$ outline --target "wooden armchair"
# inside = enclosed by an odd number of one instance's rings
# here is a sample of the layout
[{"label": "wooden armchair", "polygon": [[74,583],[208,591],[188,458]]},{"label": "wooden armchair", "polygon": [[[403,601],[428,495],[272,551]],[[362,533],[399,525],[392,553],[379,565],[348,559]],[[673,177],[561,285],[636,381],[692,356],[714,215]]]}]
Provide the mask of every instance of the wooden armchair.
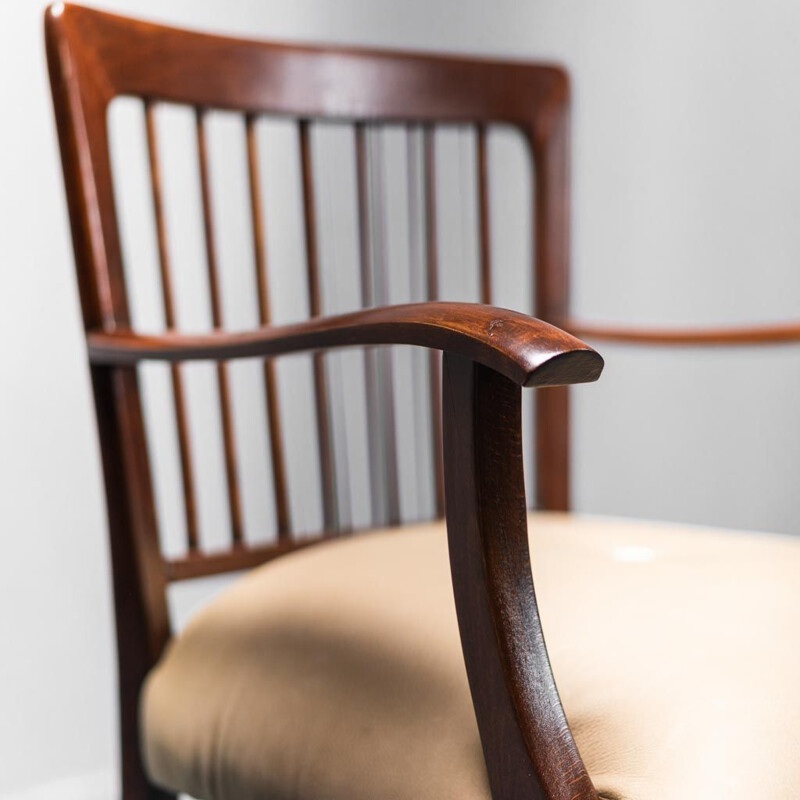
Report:
[{"label": "wooden armchair", "polygon": [[[522,131],[535,161],[535,308],[539,318],[568,324],[568,80],[562,69],[541,65],[349,49],[299,47],[229,39],[158,26],[59,3],[45,12],[47,48],[104,466],[117,624],[123,797],[132,800],[190,793],[209,800],[430,798],[587,800],[591,798],[796,797],[800,789],[796,736],[800,719],[797,581],[800,547],[789,540],[569,516],[567,384],[595,381],[604,363],[593,349],[548,323],[490,306],[438,302],[433,131],[437,124],[471,124],[477,129],[482,301],[491,302],[486,126],[501,122]],[[423,131],[428,303],[372,308],[342,316],[322,317],[310,129],[326,117],[352,122],[358,175],[364,304],[369,305],[371,272],[366,201],[366,131],[387,121]],[[430,348],[437,520],[345,537],[337,522],[335,470],[324,349],[402,343]],[[154,106],[162,100],[194,107],[214,329],[199,336],[177,332],[161,192]],[[238,333],[222,332],[203,114],[212,107],[242,112],[246,129],[260,329]],[[106,112],[114,96],[143,99],[167,331],[147,336],[131,327],[112,181]],[[260,114],[295,118],[299,137],[311,320],[287,326],[272,326],[254,124]],[[195,359],[216,361],[233,541],[225,552],[205,552],[198,539],[181,363]],[[254,546],[243,535],[227,362],[243,357],[262,358],[277,512],[274,544]],[[312,350],[324,526],[313,538],[293,539],[274,356]],[[188,538],[185,555],[167,558],[160,546],[137,369],[146,360],[169,361],[182,463]],[[165,598],[169,583],[254,567],[174,637]],[[521,387],[547,387],[536,401],[536,514],[526,511],[521,438]],[[527,527],[530,520],[540,606],[544,609],[551,667],[534,594]]]}]

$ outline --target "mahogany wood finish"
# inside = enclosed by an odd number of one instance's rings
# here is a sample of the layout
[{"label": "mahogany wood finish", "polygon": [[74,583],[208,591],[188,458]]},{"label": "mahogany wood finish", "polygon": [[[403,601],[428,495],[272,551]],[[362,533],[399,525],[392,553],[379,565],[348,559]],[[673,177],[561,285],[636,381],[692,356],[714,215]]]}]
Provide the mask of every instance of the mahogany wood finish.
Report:
[{"label": "mahogany wood finish", "polygon": [[[569,298],[569,178],[568,174],[569,116],[565,112],[553,116],[548,137],[545,142],[535,136],[531,138],[536,168],[534,216],[536,270],[535,275],[535,313],[545,320],[562,320],[567,314]],[[538,395],[535,407],[535,440],[537,472],[536,493],[536,507],[567,512],[570,506],[569,475],[569,396],[566,387]],[[568,85],[565,80],[560,86],[562,107],[567,103]]]},{"label": "mahogany wood finish", "polygon": [[190,551],[183,557],[167,560],[164,565],[167,580],[174,581],[187,580],[243,570],[267,563],[283,555],[308,546],[326,541],[330,537],[323,535],[306,538],[299,541],[293,541],[285,537],[279,539],[276,544],[261,546],[240,546],[229,551],[199,556],[194,552]]},{"label": "mahogany wood finish", "polygon": [[[153,107],[150,102],[145,102],[145,125],[152,198],[155,218],[159,265],[165,323],[168,330],[176,328],[175,306],[163,205],[158,149]],[[179,365],[174,365],[171,370],[172,389],[178,439],[188,544],[190,549],[195,550],[199,547],[194,472],[192,461],[183,378]]]},{"label": "mahogany wood finish", "polygon": [[[212,358],[216,360],[274,355],[325,348],[385,344],[409,344],[436,348],[480,365],[518,386],[555,386],[597,380],[604,364],[597,353],[569,335],[547,324],[518,313],[490,307],[453,303],[434,303],[376,308],[337,317],[316,318],[296,325],[266,327],[259,330],[240,334],[214,332],[204,336],[173,334],[146,336],[122,332],[100,333],[88,332],[89,361],[95,365],[129,366],[144,360],[183,361]],[[276,544],[249,548],[242,546],[232,553],[211,556],[191,553],[185,558],[166,562],[166,574],[172,581],[238,569],[266,562],[292,549],[325,539],[321,537],[296,543],[280,541]]]},{"label": "mahogany wood finish", "polygon": [[[568,290],[568,82],[564,71],[554,66],[346,48],[316,48],[271,44],[204,35],[125,19],[66,5],[60,24],[85,54],[91,50],[98,88],[98,101],[104,108],[114,95],[131,95],[198,106],[294,116],[299,119],[326,118],[361,120],[510,124],[518,128],[528,141],[536,161],[535,182],[536,287],[535,314],[544,319],[562,319],[565,315]],[[537,458],[546,469],[537,469],[537,497],[540,507],[559,509],[568,507],[568,422],[565,392],[557,392],[537,405]],[[332,516],[330,492],[328,517]]]},{"label": "mahogany wood finish", "polygon": [[480,302],[486,304],[492,304],[491,245],[490,234],[488,169],[487,146],[487,133],[485,124],[480,124],[477,131],[477,162],[479,217],[480,235],[479,239],[480,249]]},{"label": "mahogany wood finish", "polygon": [[[598,355],[573,337],[531,317],[490,307],[436,302],[372,309],[338,317],[324,317],[318,246],[311,133],[317,120],[333,119],[355,124],[361,161],[368,129],[392,121],[422,133],[425,264],[428,301],[439,301],[435,128],[446,123],[475,126],[478,140],[482,299],[491,297],[487,125],[508,124],[523,132],[535,162],[535,312],[546,321],[567,318],[568,170],[568,82],[562,69],[545,65],[342,48],[317,48],[236,40],[149,24],[61,3],[45,13],[46,43],[104,466],[112,553],[120,678],[123,795],[126,800],[161,800],[172,796],[149,783],[140,758],[137,708],[141,684],[171,637],[166,598],[167,582],[246,568],[325,539],[339,530],[335,469],[324,348],[407,343],[431,348],[430,377],[438,515],[445,509],[442,476],[446,468],[448,520],[454,583],[464,651],[494,798],[596,799],[576,751],[553,685],[533,597],[524,533],[524,496],[519,449],[519,386],[555,386],[597,379],[603,365]],[[190,337],[177,332],[159,168],[154,108],[163,101],[194,108],[214,332]],[[107,111],[111,100],[123,94],[143,99],[166,322],[165,333],[145,337],[131,328],[108,147]],[[241,333],[223,332],[204,120],[207,109],[228,109],[244,115],[260,329]],[[255,121],[267,113],[297,120],[302,178],[310,320],[290,326],[272,327]],[[277,542],[248,546],[243,532],[226,360],[248,356],[263,359],[276,504]],[[230,550],[208,554],[198,540],[190,443],[181,373],[181,362],[200,358],[216,361],[233,536]],[[307,539],[293,540],[274,356],[312,350],[323,497],[324,529]],[[136,368],[143,359],[171,362],[189,543],[186,555],[168,560],[161,554]],[[537,402],[537,497],[540,507],[557,509],[569,506],[567,390],[550,387]],[[444,421],[439,351],[447,352]],[[367,171],[361,162],[358,185],[364,194]],[[362,257],[367,253],[370,231],[363,230]],[[385,265],[369,264],[370,279]]]},{"label": "mahogany wood finish", "polygon": [[[485,306],[440,303],[387,307],[246,334],[213,333],[203,337],[171,334],[153,338],[121,333],[89,333],[90,362],[126,365],[140,359],[230,358],[293,352],[302,349],[385,343],[421,345],[445,350],[443,410],[447,524],[455,599],[466,664],[494,799],[529,798],[536,800],[598,800],[571,735],[552,676],[535,601],[527,541],[527,513],[522,462],[520,386],[553,386],[597,380],[604,364],[597,353],[562,331],[524,315]],[[179,579],[243,568],[275,558],[294,548],[281,541],[277,545],[202,559],[194,555],[167,564],[167,576]],[[302,547],[322,540],[304,541]]]},{"label": "mahogany wood finish", "polygon": [[484,365],[522,386],[557,386],[594,381],[599,377],[604,362],[594,350],[569,334],[544,322],[514,311],[476,304],[439,302],[385,306],[342,315],[316,318],[300,323],[268,327],[237,333],[218,331],[207,334],[181,334],[170,332],[158,335],[137,334],[129,331],[87,331],[89,359],[92,364],[130,365],[142,360],[182,361],[204,359],[224,360],[236,358],[262,357],[335,347],[397,344],[414,345],[457,354]]},{"label": "mahogany wood finish", "polygon": [[[248,114],[245,121],[248,164],[248,184],[250,196],[259,319],[261,326],[269,325],[271,320],[266,248],[266,243],[263,225],[263,207],[259,180],[258,161],[258,151],[255,132],[255,118]],[[289,537],[291,526],[282,429],[280,423],[280,412],[275,365],[272,359],[264,359],[263,370],[270,442],[270,451],[275,495],[278,537],[285,540]]]},{"label": "mahogany wood finish", "polygon": [[[436,206],[436,168],[434,131],[429,125],[424,128],[424,159],[423,163],[425,215],[426,261],[426,284],[428,301],[439,301],[437,217]],[[435,506],[438,517],[444,514],[443,442],[441,408],[442,395],[441,386],[441,363],[439,354],[433,350],[429,355],[429,376],[434,464],[435,494]]]},{"label": "mahogany wood finish", "polygon": [[715,328],[644,328],[607,325],[567,319],[560,323],[563,328],[572,332],[576,335],[592,339],[640,345],[684,346],[745,346],[771,344],[786,344],[800,341],[800,323],[787,323]]},{"label": "mahogany wood finish", "polygon": [[[322,353],[316,353],[313,359],[313,371],[322,492],[323,520],[326,529],[333,530],[339,526],[334,463],[330,417],[330,407],[326,365]],[[310,130],[308,119],[300,119],[299,129],[307,271],[309,310],[313,318],[322,315],[322,306],[317,239],[317,231]]]},{"label": "mahogany wood finish", "polygon": [[[379,427],[380,411],[378,405],[381,398],[392,398],[392,377],[391,362],[388,352],[378,353],[371,349],[364,351],[367,416],[373,519],[378,520],[381,505],[380,488],[377,477],[385,472],[386,484],[385,490],[386,520],[390,526],[400,522],[399,482],[396,443],[396,432],[392,402],[386,403],[382,410],[385,417],[383,426]],[[386,283],[386,259],[383,247],[379,264],[375,263],[375,249],[372,233],[373,227],[370,223],[370,183],[369,158],[366,127],[362,122],[355,125],[356,179],[358,206],[358,224],[362,307],[367,308],[377,303],[374,275],[377,267],[384,273],[382,284]],[[381,182],[373,182],[373,191],[382,189]],[[379,241],[383,246],[383,235]]]},{"label": "mahogany wood finish", "polygon": [[[207,272],[211,305],[212,324],[214,329],[221,329],[223,325],[220,286],[216,255],[216,251],[205,127],[205,112],[201,109],[195,109],[195,123],[201,193],[203,224],[205,243]],[[219,361],[216,366],[218,392],[225,457],[225,468],[232,539],[235,546],[243,543],[243,523],[232,413],[229,377],[225,362]]]},{"label": "mahogany wood finish", "polygon": [[538,800],[575,800],[597,796],[572,738],[554,682],[538,616],[530,564],[521,439],[521,392],[519,386],[499,373],[468,358],[447,351],[444,357],[444,406],[445,479],[450,560],[462,644],[493,797]]}]

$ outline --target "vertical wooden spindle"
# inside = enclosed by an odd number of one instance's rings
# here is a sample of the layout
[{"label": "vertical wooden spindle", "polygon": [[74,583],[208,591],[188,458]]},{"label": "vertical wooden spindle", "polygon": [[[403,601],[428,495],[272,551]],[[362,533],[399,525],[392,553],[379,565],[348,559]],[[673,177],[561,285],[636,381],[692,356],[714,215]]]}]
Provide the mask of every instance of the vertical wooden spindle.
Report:
[{"label": "vertical wooden spindle", "polygon": [[[439,299],[437,227],[436,215],[435,130],[431,125],[424,128],[424,179],[426,270],[427,296],[428,301],[435,301]],[[431,350],[429,354],[429,376],[431,391],[431,410],[435,488],[435,506],[437,517],[444,516],[444,490],[441,391],[441,354],[437,351]]]},{"label": "vertical wooden spindle", "polygon": [[[570,217],[569,162],[570,142],[568,113],[563,111],[554,117],[545,142],[532,135],[534,162],[534,191],[533,226],[535,247],[534,314],[541,319],[557,324],[568,317],[569,303],[569,227]],[[552,388],[537,394],[535,403],[536,507],[542,510],[568,511],[570,507],[570,391],[568,386]]]},{"label": "vertical wooden spindle", "polygon": [[480,273],[481,303],[492,304],[491,257],[491,248],[489,206],[488,168],[487,149],[487,133],[485,123],[480,123],[477,127],[477,165],[479,216],[480,250]]},{"label": "vertical wooden spindle", "polygon": [[[291,532],[290,510],[286,474],[284,447],[275,363],[274,359],[266,359],[262,362],[270,441],[271,459],[275,495],[278,538],[284,540],[290,538]],[[248,173],[258,300],[259,320],[262,326],[271,324],[265,233],[263,227],[263,205],[260,189],[257,140],[254,115],[247,115],[245,119],[248,162]]]},{"label": "vertical wooden spindle", "polygon": [[[207,270],[212,314],[212,324],[215,329],[222,329],[221,296],[211,202],[211,196],[205,128],[205,117],[203,109],[196,107],[195,112],[197,151],[200,180]],[[218,391],[225,458],[226,476],[232,539],[235,546],[240,546],[243,542],[243,526],[234,430],[233,425],[229,375],[226,363],[219,360],[216,364]]]},{"label": "vertical wooden spindle", "polygon": [[364,123],[356,123],[355,130],[357,187],[360,258],[361,297],[363,307],[367,307],[372,304],[374,294],[373,289],[370,227],[369,218],[369,184],[367,146],[366,141],[367,132]]},{"label": "vertical wooden spindle", "polygon": [[[155,219],[164,314],[167,331],[176,327],[172,282],[165,222],[153,101],[145,100],[145,126],[151,184],[151,191]],[[193,470],[183,379],[180,366],[174,363],[170,369],[179,448],[188,546],[190,551],[197,551],[199,544]]]},{"label": "vertical wooden spindle", "polygon": [[[412,303],[427,300],[426,269],[424,254],[424,213],[422,145],[422,129],[418,124],[408,123],[406,127],[406,151],[408,199],[409,243],[409,296]],[[430,418],[429,353],[423,349],[415,348],[411,354],[413,369],[412,375],[414,415],[418,427],[415,439],[415,457],[420,458],[425,453],[431,453],[432,438],[425,422]],[[429,471],[425,469],[415,469],[415,483],[420,500],[429,496],[434,504],[435,483],[432,458]]]},{"label": "vertical wooden spindle", "polygon": [[[399,485],[391,355],[389,350],[364,349],[367,412],[373,520],[375,524],[399,525],[400,518]],[[381,164],[371,157],[367,145],[367,132],[363,122],[355,125],[356,161],[362,307],[388,303],[386,287],[388,279],[384,234],[374,230],[383,223],[382,188],[380,180],[370,181],[372,171],[380,172]],[[384,483],[385,514],[381,514],[380,478]],[[381,270],[379,282],[375,280],[377,268]],[[371,205],[374,213],[370,214]]]},{"label": "vertical wooden spindle", "polygon": [[[316,415],[319,445],[323,516],[324,527],[328,531],[336,530],[338,522],[335,473],[331,433],[329,396],[324,356],[316,352],[313,356],[313,372],[315,389]],[[299,123],[299,132],[306,248],[309,306],[311,317],[319,316],[321,312],[321,300],[312,161],[309,120],[301,119]]]}]

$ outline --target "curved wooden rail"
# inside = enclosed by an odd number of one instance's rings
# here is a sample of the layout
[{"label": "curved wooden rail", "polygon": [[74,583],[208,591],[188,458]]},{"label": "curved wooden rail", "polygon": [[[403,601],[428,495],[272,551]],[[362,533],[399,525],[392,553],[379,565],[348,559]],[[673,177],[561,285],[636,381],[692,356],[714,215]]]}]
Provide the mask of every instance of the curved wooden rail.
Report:
[{"label": "curved wooden rail", "polygon": [[218,332],[202,335],[163,334],[143,335],[129,331],[89,332],[87,337],[90,360],[93,364],[130,365],[142,360],[178,361],[204,359],[225,360],[237,358],[274,356],[293,352],[343,346],[394,344],[417,345],[454,353],[489,367],[521,386],[551,386],[595,381],[602,373],[603,359],[598,353],[573,336],[551,325],[520,313],[484,305],[460,303],[421,303],[375,308],[338,316],[318,317],[293,325],[264,327],[251,331],[235,333]]},{"label": "curved wooden rail", "polygon": [[750,346],[772,344],[800,343],[800,323],[784,323],[734,327],[710,328],[643,328],[586,323],[578,320],[569,319],[561,322],[561,327],[577,336],[595,340],[644,345],[683,346]]}]

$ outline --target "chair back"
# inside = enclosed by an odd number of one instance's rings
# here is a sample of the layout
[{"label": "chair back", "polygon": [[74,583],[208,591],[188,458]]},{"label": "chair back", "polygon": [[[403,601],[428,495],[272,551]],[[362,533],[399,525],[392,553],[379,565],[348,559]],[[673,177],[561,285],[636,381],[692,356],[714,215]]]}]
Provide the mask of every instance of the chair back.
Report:
[{"label": "chair back", "polygon": [[[352,153],[358,251],[357,273],[362,307],[390,302],[384,205],[394,190],[386,184],[380,149],[382,132],[390,128],[405,139],[409,219],[418,223],[409,252],[418,260],[418,300],[454,299],[441,296],[438,256],[441,222],[437,218],[437,131],[455,126],[469,132],[478,243],[478,301],[492,303],[494,277],[490,223],[491,126],[511,126],[520,132],[533,158],[530,226],[534,295],[526,310],[555,323],[566,316],[568,244],[568,81],[562,69],[546,65],[334,47],[312,47],[238,40],[144,23],[76,6],[59,4],[49,8],[46,21],[48,53],[86,332],[131,329],[133,324],[128,288],[137,263],[124,264],[110,148],[109,108],[116,97],[140,100],[147,156],[149,192],[156,233],[164,328],[178,329],[176,286],[166,213],[157,109],[164,104],[178,104],[191,111],[201,198],[205,261],[197,278],[207,281],[212,328],[224,326],[218,237],[213,210],[208,115],[219,109],[240,114],[249,196],[240,213],[250,217],[253,263],[241,265],[256,297],[259,325],[271,325],[274,312],[270,276],[283,268],[269,258],[259,126],[264,118],[280,119],[294,128],[304,242],[308,313],[314,317],[327,311],[321,265],[318,177],[313,136],[326,125],[345,126]],[[266,359],[261,368],[276,519],[266,541],[253,542],[244,522],[241,467],[229,364],[215,364],[230,533],[229,546],[209,552],[201,543],[196,472],[184,367],[172,365],[170,379],[182,488],[186,543],[182,553],[162,556],[142,397],[136,368],[93,365],[92,372],[113,533],[136,558],[140,574],[158,595],[164,582],[241,569],[351,528],[341,504],[349,489],[346,459],[339,457],[332,416],[330,356],[315,354],[312,369],[322,520],[319,530],[297,531],[293,524],[286,435],[275,361]],[[371,499],[370,527],[402,522],[395,413],[397,380],[388,351],[365,350],[364,377]],[[536,405],[536,506],[564,510],[568,507],[567,389],[556,388],[540,393]],[[431,352],[423,376],[428,397],[433,516],[443,516],[439,355]]]}]

